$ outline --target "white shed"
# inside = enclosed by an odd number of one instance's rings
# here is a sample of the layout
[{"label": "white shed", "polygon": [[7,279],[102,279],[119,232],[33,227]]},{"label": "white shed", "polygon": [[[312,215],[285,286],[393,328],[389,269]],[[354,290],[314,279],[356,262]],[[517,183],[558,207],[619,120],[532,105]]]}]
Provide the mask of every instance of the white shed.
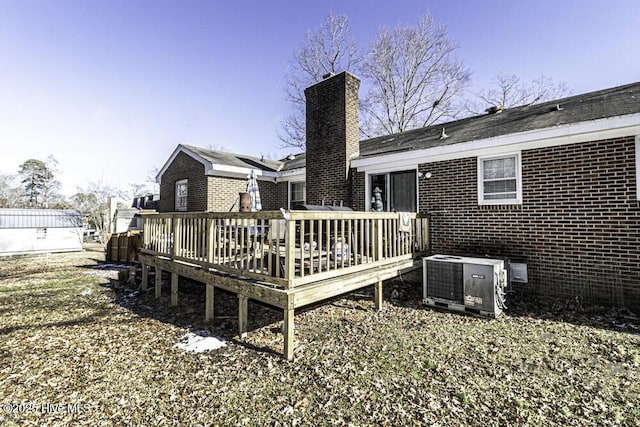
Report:
[{"label": "white shed", "polygon": [[0,256],[16,255],[38,253],[82,251],[83,225],[81,212],[70,210],[34,209],[0,209]]}]

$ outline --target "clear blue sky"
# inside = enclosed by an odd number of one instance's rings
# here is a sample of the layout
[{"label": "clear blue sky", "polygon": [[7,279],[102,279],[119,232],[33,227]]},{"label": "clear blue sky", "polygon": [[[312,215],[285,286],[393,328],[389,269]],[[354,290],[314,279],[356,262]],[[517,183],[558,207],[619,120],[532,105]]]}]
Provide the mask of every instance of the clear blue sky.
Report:
[{"label": "clear blue sky", "polygon": [[319,27],[329,12],[348,15],[359,47],[366,47],[382,25],[413,24],[426,10],[448,28],[450,37],[460,45],[458,53],[473,72],[473,90],[488,86],[496,72],[513,73],[528,81],[542,74],[567,83],[574,94],[605,88],[640,80],[640,1],[537,0],[433,1],[386,0],[350,1],[259,1],[25,0],[0,0],[0,117],[0,173],[15,173],[24,160],[52,155],[58,160],[64,194],[71,195],[88,181],[102,180],[124,189],[132,182],[143,183],[152,167],[161,167],[179,142],[225,149],[235,152],[275,157],[286,154],[277,137],[280,122],[289,110],[284,98],[283,76],[292,53],[302,42],[307,31]]}]

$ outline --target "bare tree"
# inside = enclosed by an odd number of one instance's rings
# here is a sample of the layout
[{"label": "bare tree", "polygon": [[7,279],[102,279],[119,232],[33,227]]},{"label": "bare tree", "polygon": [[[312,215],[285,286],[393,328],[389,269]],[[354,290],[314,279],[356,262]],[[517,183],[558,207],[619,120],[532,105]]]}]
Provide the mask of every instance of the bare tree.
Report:
[{"label": "bare tree", "polygon": [[158,166],[154,165],[153,166],[147,173],[147,175],[145,179],[145,183],[152,189],[152,194],[156,194],[159,193],[158,183],[156,182],[156,178],[158,174],[160,169]]},{"label": "bare tree", "polygon": [[465,66],[462,60],[454,56],[457,46],[448,36],[446,27],[436,23],[430,14],[424,14],[415,27],[401,25],[392,30],[388,28],[382,28],[367,54],[361,70],[361,75],[366,82],[368,88],[361,106],[363,119],[362,134],[368,137],[405,131],[413,128],[427,126],[436,122],[455,117],[458,111],[455,102],[470,80],[470,72]]},{"label": "bare tree", "polygon": [[44,201],[49,208],[56,209],[67,209],[70,207],[70,203],[66,199],[61,193],[61,189],[62,185],[58,178],[61,172],[58,166],[58,160],[53,155],[49,155],[45,161],[46,166],[53,175],[53,179],[44,187]]},{"label": "bare tree", "polygon": [[327,74],[355,69],[361,61],[361,56],[351,35],[350,24],[347,16],[330,13],[322,24],[317,30],[308,32],[304,43],[294,53],[290,62],[286,76],[286,100],[292,104],[292,112],[282,123],[282,127],[279,137],[285,147],[292,147],[304,150],[306,137],[305,124],[305,104],[304,89],[309,86],[319,81]]},{"label": "bare tree", "polygon": [[15,175],[0,173],[0,208],[15,208],[21,206],[22,191],[19,186],[17,174]]},{"label": "bare tree", "polygon": [[206,148],[210,150],[215,151],[230,152],[230,149],[225,146],[226,145],[220,144],[214,145],[209,143],[209,144],[206,145]]},{"label": "bare tree", "polygon": [[128,203],[132,203],[135,199],[139,197],[143,197],[153,193],[153,191],[146,182],[144,183],[129,183],[129,187],[128,190],[120,191],[119,193],[120,197]]},{"label": "bare tree", "polygon": [[509,74],[499,73],[493,79],[494,87],[489,89],[484,89],[475,95],[476,99],[466,102],[466,111],[472,114],[481,114],[485,112],[488,107],[500,106],[506,108],[510,107],[530,105],[555,99],[570,95],[570,90],[565,82],[554,82],[552,78],[542,75],[528,83],[522,82],[520,78],[514,74]]},{"label": "bare tree", "polygon": [[106,235],[109,231],[108,228],[110,224],[108,198],[118,193],[116,189],[103,182],[91,181],[83,188],[79,188],[77,193],[73,197],[73,201],[74,207],[80,211],[89,225],[95,229],[103,243],[106,241]]},{"label": "bare tree", "polygon": [[282,143],[281,148],[292,148],[301,151],[305,151],[306,143],[306,118],[305,113],[306,109],[304,103],[301,104],[292,102],[292,111],[281,123],[281,129],[278,133],[278,136]]}]

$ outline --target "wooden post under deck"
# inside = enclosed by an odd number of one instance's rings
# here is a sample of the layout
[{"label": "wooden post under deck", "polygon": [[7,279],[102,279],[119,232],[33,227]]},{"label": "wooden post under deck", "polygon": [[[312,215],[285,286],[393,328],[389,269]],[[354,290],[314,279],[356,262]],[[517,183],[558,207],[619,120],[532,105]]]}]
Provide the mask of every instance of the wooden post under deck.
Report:
[{"label": "wooden post under deck", "polygon": [[[145,245],[140,254],[142,269],[142,289],[150,288],[149,278],[151,267],[155,270],[155,298],[161,298],[163,270],[171,275],[171,306],[178,303],[179,276],[205,283],[205,320],[214,321],[214,293],[216,287],[235,293],[238,299],[238,326],[240,339],[246,338],[248,327],[248,299],[260,301],[283,310],[284,320],[284,358],[293,361],[295,352],[295,334],[294,321],[295,309],[373,284],[375,309],[383,310],[383,280],[397,276],[401,270],[416,268],[415,254],[428,243],[428,221],[416,218],[416,232],[423,239],[419,242],[397,240],[397,214],[385,213],[333,212],[292,212],[289,220],[283,220],[280,212],[256,213],[255,223],[243,221],[247,218],[236,213],[199,213],[159,214],[145,219]],[[257,249],[252,267],[236,263],[235,252],[246,253],[252,248],[241,233],[247,233],[251,223],[255,227],[264,227],[268,223],[275,233],[262,236],[252,235],[253,249],[259,248],[261,238],[268,249],[266,258],[263,250]],[[337,239],[348,243],[353,262],[347,258],[335,263],[329,261],[332,244],[336,245]],[[304,235],[308,228],[310,242],[317,242],[317,263],[314,250],[304,251],[305,240],[297,235]],[[225,238],[225,230],[239,230],[230,241]],[[284,243],[277,240],[281,235],[280,231],[284,231]],[[275,246],[275,257],[269,256]],[[420,247],[412,245],[421,243]]]},{"label": "wooden post under deck", "polygon": [[144,291],[146,291],[148,287],[148,267],[145,263],[141,265],[142,270],[141,289]]},{"label": "wooden post under deck", "polygon": [[293,308],[284,310],[284,355],[287,360],[293,360],[294,356],[294,316],[295,312]]},{"label": "wooden post under deck", "polygon": [[211,284],[206,284],[205,311],[205,321],[212,321],[214,318],[214,286]]},{"label": "wooden post under deck", "polygon": [[161,297],[162,271],[161,269],[156,267],[155,270],[155,298],[157,299]]},{"label": "wooden post under deck", "polygon": [[178,305],[178,285],[179,277],[177,273],[172,272],[171,277],[171,305],[173,306]]},{"label": "wooden post under deck", "polygon": [[238,323],[239,335],[241,339],[245,338],[247,334],[248,309],[248,299],[245,295],[238,294],[239,309],[238,314]]},{"label": "wooden post under deck", "polygon": [[380,279],[374,286],[375,286],[374,294],[375,305],[375,309],[378,310],[382,310],[383,306],[383,283]]}]

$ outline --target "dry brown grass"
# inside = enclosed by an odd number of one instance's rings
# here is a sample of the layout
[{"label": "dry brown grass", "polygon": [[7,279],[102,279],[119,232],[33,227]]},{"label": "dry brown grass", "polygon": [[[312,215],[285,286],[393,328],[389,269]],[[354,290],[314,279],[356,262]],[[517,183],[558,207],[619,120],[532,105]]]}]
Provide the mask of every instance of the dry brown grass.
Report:
[{"label": "dry brown grass", "polygon": [[[244,343],[236,338],[236,296],[217,291],[215,324],[203,325],[204,290],[195,283],[181,283],[180,306],[170,307],[167,295],[156,302],[151,293],[132,295],[132,289],[116,286],[90,268],[103,258],[100,252],[86,251],[82,253],[0,260],[0,405],[0,424],[11,425],[472,425],[640,425],[640,341],[638,317],[625,310],[582,309],[566,306],[547,306],[519,303],[501,319],[490,320],[424,309],[421,305],[419,284],[395,282],[387,285],[385,310],[375,312],[369,289],[296,313],[296,361],[287,363],[279,355],[282,344],[280,312],[250,301],[250,333]],[[207,354],[186,354],[173,347],[187,330],[204,328],[228,341],[227,347]],[[394,288],[398,299],[389,298]]]}]

